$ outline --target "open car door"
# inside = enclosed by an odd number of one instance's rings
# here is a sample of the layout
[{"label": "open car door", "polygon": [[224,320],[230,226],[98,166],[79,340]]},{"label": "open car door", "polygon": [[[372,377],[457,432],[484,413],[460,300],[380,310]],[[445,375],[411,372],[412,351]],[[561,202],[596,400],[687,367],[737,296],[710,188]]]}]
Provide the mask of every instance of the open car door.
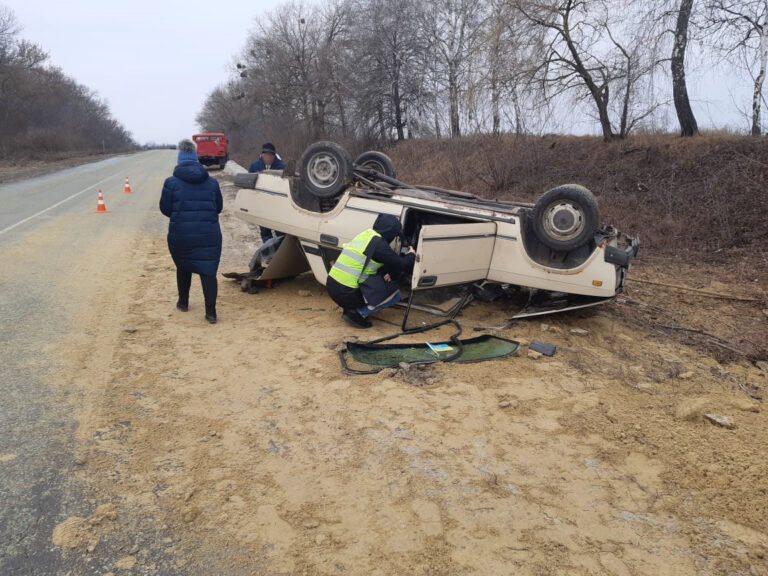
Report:
[{"label": "open car door", "polygon": [[419,235],[416,261],[412,278],[412,289],[417,290],[450,285],[468,283],[486,279],[493,253],[496,235],[496,224],[492,221],[491,222],[469,223],[430,225],[422,226]]}]

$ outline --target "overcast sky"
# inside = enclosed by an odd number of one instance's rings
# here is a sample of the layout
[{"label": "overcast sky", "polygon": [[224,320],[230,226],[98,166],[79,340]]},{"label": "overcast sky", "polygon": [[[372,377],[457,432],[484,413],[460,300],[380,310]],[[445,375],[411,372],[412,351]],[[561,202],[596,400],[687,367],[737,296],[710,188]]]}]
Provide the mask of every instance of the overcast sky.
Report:
[{"label": "overcast sky", "polygon": [[125,0],[118,2],[107,0],[68,0],[59,3],[48,0],[0,0],[4,4],[12,9],[22,27],[21,36],[41,45],[50,54],[51,62],[77,81],[95,91],[108,102],[114,117],[126,127],[138,142],[175,142],[194,133],[198,128],[194,120],[208,93],[217,85],[228,80],[228,68],[242,49],[257,15],[276,6],[275,2],[236,0],[213,1],[189,0]]},{"label": "overcast sky", "polygon": [[[115,118],[129,130],[138,142],[173,143],[198,131],[195,118],[209,92],[229,78],[228,69],[244,46],[248,34],[259,16],[279,6],[284,1],[240,0],[206,1],[150,0],[70,0],[59,3],[48,0],[0,0],[13,10],[22,28],[21,36],[41,45],[51,55],[51,62],[77,81],[95,91],[107,101]],[[706,63],[697,63],[693,53],[690,60],[696,68],[688,72],[689,90],[697,119],[701,128],[733,127],[745,132],[750,124],[737,112],[737,105],[745,109],[749,103],[749,83],[729,76],[725,67],[715,73],[708,72]],[[598,126],[585,120],[569,126],[563,125],[558,129],[568,132],[597,132]],[[673,108],[671,112],[670,129],[676,130]]]}]

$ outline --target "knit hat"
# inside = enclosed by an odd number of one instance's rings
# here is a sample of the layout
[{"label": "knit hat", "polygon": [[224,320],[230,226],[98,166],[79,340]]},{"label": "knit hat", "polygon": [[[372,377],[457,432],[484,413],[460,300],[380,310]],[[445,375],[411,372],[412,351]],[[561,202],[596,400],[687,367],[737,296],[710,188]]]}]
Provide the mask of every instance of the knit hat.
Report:
[{"label": "knit hat", "polygon": [[271,154],[276,155],[276,150],[275,145],[270,142],[268,142],[263,144],[262,149],[262,153],[267,153]]},{"label": "knit hat", "polygon": [[183,139],[178,144],[178,163],[187,162],[198,162],[198,158],[195,143],[188,139]]}]

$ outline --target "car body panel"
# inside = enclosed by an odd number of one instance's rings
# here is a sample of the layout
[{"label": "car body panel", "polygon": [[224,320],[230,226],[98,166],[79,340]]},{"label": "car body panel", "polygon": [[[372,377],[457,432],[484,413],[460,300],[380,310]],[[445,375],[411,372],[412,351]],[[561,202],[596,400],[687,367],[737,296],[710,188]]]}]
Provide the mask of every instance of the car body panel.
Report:
[{"label": "car body panel", "polygon": [[293,236],[286,236],[264,270],[259,279],[262,280],[269,280],[295,276],[304,272],[311,268],[307,259],[300,245],[300,240]]},{"label": "car body panel", "polygon": [[604,261],[604,246],[598,245],[586,261],[579,266],[572,268],[560,269],[546,266],[532,259],[523,248],[520,227],[515,224],[499,224],[497,234],[497,240],[487,279],[500,284],[511,284],[552,291],[579,294],[588,296],[609,297],[616,295],[617,271],[615,266]]}]

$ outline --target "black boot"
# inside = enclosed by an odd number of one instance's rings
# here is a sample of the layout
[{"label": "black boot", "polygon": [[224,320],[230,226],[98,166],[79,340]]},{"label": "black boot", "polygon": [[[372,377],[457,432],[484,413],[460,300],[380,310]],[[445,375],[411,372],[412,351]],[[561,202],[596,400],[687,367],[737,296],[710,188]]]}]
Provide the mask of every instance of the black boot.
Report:
[{"label": "black boot", "polygon": [[216,311],[217,289],[217,281],[215,276],[208,276],[200,275],[206,309],[205,317],[208,322],[212,324],[216,323],[217,319]]},{"label": "black boot", "polygon": [[371,321],[359,314],[358,310],[352,309],[345,309],[342,315],[343,320],[352,326],[358,328],[370,328],[372,325]]},{"label": "black boot", "polygon": [[177,268],[176,272],[178,293],[178,299],[176,305],[177,309],[183,312],[187,312],[188,310],[189,297],[192,273],[187,271],[181,270]]}]

